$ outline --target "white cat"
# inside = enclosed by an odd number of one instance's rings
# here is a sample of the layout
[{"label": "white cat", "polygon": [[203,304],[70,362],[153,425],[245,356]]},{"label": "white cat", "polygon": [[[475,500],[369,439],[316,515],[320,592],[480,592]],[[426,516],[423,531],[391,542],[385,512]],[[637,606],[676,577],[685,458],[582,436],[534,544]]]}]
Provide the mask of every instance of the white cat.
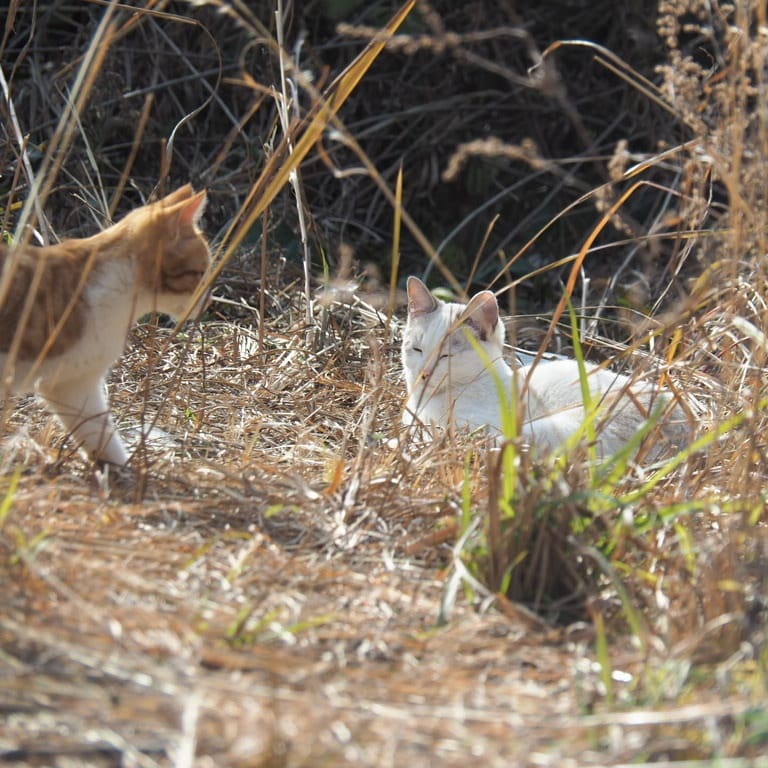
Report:
[{"label": "white cat", "polygon": [[[206,191],[195,194],[190,184],[158,201],[136,209],[116,224],[89,238],[67,240],[47,247],[0,248],[0,406],[6,392],[36,392],[90,457],[102,462],[125,465],[129,458],[110,414],[105,391],[105,376],[123,350],[129,329],[140,316],[156,311],[178,317],[187,307],[210,264],[210,251],[197,223],[206,203]],[[193,311],[199,311],[207,296]]]},{"label": "white cat", "polygon": [[[496,379],[500,380],[511,403],[512,386],[516,384],[521,417],[520,432],[538,452],[555,450],[582,428],[585,416],[578,362],[570,359],[546,361],[512,370],[503,359],[504,332],[495,295],[488,291],[479,292],[465,305],[437,300],[420,280],[410,276],[407,283],[408,317],[403,336],[402,353],[408,396],[403,422],[406,426],[420,423],[475,428],[486,427],[500,435],[502,429],[502,403]],[[595,424],[597,453],[600,458],[609,457],[628,444],[659,406],[671,400],[671,393],[663,392],[648,384],[634,383],[625,376],[587,365],[593,407],[599,408]],[[682,408],[671,403],[671,414],[664,413],[663,435],[676,445],[685,440],[688,429]],[[489,359],[484,362],[467,336],[467,330],[473,335]],[[665,447],[662,440],[649,455],[659,455]]]}]

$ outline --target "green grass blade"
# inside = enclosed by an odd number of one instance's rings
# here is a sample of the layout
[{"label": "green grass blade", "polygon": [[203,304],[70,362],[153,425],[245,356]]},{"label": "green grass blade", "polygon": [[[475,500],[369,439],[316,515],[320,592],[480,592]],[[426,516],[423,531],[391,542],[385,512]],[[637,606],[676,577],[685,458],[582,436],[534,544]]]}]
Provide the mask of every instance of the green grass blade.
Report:
[{"label": "green grass blade", "polygon": [[9,513],[11,511],[18,487],[21,474],[21,468],[18,468],[11,477],[8,488],[0,504],[0,530],[2,529]]}]

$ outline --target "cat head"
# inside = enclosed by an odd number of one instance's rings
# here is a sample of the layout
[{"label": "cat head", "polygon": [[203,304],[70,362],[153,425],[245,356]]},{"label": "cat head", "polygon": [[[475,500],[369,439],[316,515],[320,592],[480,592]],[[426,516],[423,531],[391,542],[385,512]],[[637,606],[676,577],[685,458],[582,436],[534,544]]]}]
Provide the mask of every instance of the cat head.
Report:
[{"label": "cat head", "polygon": [[[139,289],[150,310],[178,317],[185,313],[211,263],[210,248],[198,225],[207,200],[206,190],[196,193],[190,185],[186,185],[161,199],[131,212],[118,225],[130,228],[141,244],[138,249]],[[209,298],[207,291],[197,302],[190,314],[194,316],[204,308]]]},{"label": "cat head", "polygon": [[417,387],[422,387],[427,391],[435,392],[448,386],[466,384],[476,379],[485,369],[484,363],[467,337],[467,331],[471,333],[484,349],[491,360],[501,359],[505,334],[504,327],[499,318],[499,308],[495,295],[489,291],[479,292],[466,304],[444,302],[436,298],[422,281],[415,277],[409,277],[407,282],[408,314],[402,345],[402,358],[408,392],[412,392]]}]

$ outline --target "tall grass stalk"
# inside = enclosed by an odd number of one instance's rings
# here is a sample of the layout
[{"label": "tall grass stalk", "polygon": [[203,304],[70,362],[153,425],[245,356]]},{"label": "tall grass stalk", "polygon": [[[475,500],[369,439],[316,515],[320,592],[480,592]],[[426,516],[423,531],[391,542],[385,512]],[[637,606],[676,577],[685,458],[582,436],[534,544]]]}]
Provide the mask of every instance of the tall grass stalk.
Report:
[{"label": "tall grass stalk", "polygon": [[393,213],[393,232],[391,256],[391,266],[389,284],[389,297],[387,319],[388,328],[390,326],[395,310],[397,291],[397,282],[399,271],[402,217],[403,179],[403,169],[402,162],[398,170],[395,188],[395,195]]},{"label": "tall grass stalk", "polygon": [[[336,124],[335,119],[338,112],[383,50],[387,41],[405,20],[415,5],[416,0],[407,0],[388,23],[322,95],[317,95],[307,114],[291,126],[267,161],[255,184],[251,188],[243,205],[241,217],[235,219],[224,235],[220,259],[205,284],[200,286],[197,294],[190,302],[191,307],[202,296],[219,276],[264,211],[283,189],[330,124]],[[182,316],[180,323],[188,318]]]},{"label": "tall grass stalk", "polygon": [[[280,94],[275,100],[289,159],[294,153],[294,145],[290,130],[291,120],[291,111],[297,123],[300,118],[297,84],[286,76],[286,63],[287,53],[284,46],[284,13],[282,0],[277,0],[277,9],[275,13],[280,77]],[[312,308],[311,267],[311,259],[306,222],[306,208],[300,167],[296,165],[287,177],[294,192],[303,256],[305,306],[305,321],[308,333],[312,327],[314,316]]]}]

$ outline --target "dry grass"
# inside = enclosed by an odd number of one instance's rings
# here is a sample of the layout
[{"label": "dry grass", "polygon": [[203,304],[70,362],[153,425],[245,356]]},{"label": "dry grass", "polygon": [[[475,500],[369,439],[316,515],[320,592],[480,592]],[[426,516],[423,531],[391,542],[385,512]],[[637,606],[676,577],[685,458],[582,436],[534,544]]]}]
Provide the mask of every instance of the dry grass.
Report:
[{"label": "dry grass", "polygon": [[[679,717],[706,755],[713,721],[723,741],[750,704],[748,692],[698,691],[695,702],[660,719],[657,708],[635,710],[630,728],[618,714],[587,715],[603,697],[598,668],[588,658],[594,631],[586,624],[553,629],[508,606],[506,614],[458,600],[444,626],[438,625],[452,552],[433,535],[457,516],[461,456],[446,448],[408,462],[376,439],[376,431],[397,419],[399,402],[388,335],[376,321],[334,306],[342,333],[331,336],[323,350],[310,353],[284,315],[270,323],[265,350],[246,326],[212,322],[166,348],[165,334],[139,329],[142,345],[134,344],[113,377],[114,405],[128,427],[149,419],[178,440],[169,450],[148,445],[140,491],[128,478],[98,479],[73,456],[52,472],[59,440],[36,405],[25,408],[26,433],[3,458],[24,471],[3,525],[3,707],[8,714],[1,739],[6,758],[29,764],[65,756],[79,764],[183,765],[193,750],[202,765],[462,764],[469,753],[497,764],[531,758],[552,766],[577,753],[587,765],[634,760],[645,751],[673,749],[670,721]],[[616,637],[613,667],[637,679],[648,674],[647,657]],[[142,397],[147,351],[159,350],[149,402]],[[380,365],[370,363],[370,347],[383,349]],[[669,677],[686,661],[671,655]],[[634,685],[616,682],[630,698]]]},{"label": "dry grass", "polygon": [[[405,85],[386,111],[369,111],[350,78],[328,91],[353,106],[336,124],[312,84],[300,82],[303,110],[282,142],[269,85],[279,80],[269,44],[258,50],[261,80],[237,57],[260,33],[256,21],[157,1],[154,15],[117,15],[109,55],[91,65],[90,112],[71,135],[71,148],[54,150],[37,135],[21,154],[8,119],[2,147],[4,231],[10,232],[32,183],[25,176],[46,150],[53,231],[81,231],[156,183],[161,139],[214,90],[211,110],[196,115],[199,138],[182,122],[170,181],[198,176],[214,187],[210,217],[222,267],[212,312],[177,334],[153,323],[138,326],[110,380],[111,401],[123,435],[141,435],[132,471],[101,474],[85,463],[33,398],[13,402],[0,425],[0,760],[21,765],[255,766],[548,765],[764,765],[768,730],[766,695],[766,400],[765,173],[768,145],[764,113],[749,108],[764,86],[763,12],[740,2],[731,16],[724,4],[659,3],[659,23],[668,58],[654,88],[613,62],[610,78],[631,79],[617,121],[595,146],[578,145],[582,176],[542,154],[549,121],[530,131],[537,144],[479,135],[480,106],[443,124],[406,103]],[[301,165],[311,219],[304,234],[318,252],[338,222],[379,234],[394,214],[383,204],[397,164],[384,134],[360,148],[353,140],[410,116],[412,136],[434,122],[443,132],[440,153],[470,167],[481,155],[534,185],[544,172],[572,194],[549,212],[531,198],[521,203],[531,224],[513,257],[503,251],[515,237],[483,223],[473,257],[448,260],[426,248],[434,263],[457,269],[456,282],[515,282],[518,274],[563,275],[583,314],[584,342],[593,352],[640,369],[658,364],[701,421],[691,448],[653,472],[622,465],[614,474],[588,471],[575,455],[541,461],[449,435],[426,445],[392,446],[404,396],[398,360],[399,324],[386,316],[390,293],[372,268],[357,282],[360,265],[342,257],[306,296],[289,199],[280,196],[290,168],[331,123],[344,142],[332,161],[370,164],[339,200],[321,153]],[[385,55],[399,55],[408,87],[450,60],[450,74],[489,68],[511,38],[529,46],[495,72],[511,89],[500,114],[532,101],[586,140],[578,103],[544,77],[510,85],[539,42],[495,7],[487,39],[474,28],[458,39],[442,26],[465,17],[425,5]],[[31,45],[14,70],[1,58],[23,124],[56,127],[79,57],[62,69],[45,66],[43,46],[18,3],[19,20],[3,45]],[[54,3],[45,6],[52,40],[76,30],[85,50],[95,31],[91,5],[69,17]],[[546,337],[550,314],[517,324],[519,340]],[[369,40],[371,17],[362,11],[340,36]],[[145,88],[144,113],[109,94]],[[623,131],[638,147],[602,152],[613,130]],[[405,195],[402,227],[416,243],[425,239],[407,215],[415,198]],[[555,264],[532,253],[560,240],[569,242]],[[568,344],[569,324],[555,315],[550,345]],[[668,126],[629,107],[649,103],[668,116]],[[599,259],[606,247],[630,253],[619,265]],[[410,152],[423,144],[410,138],[404,150],[407,190]],[[358,88],[381,86],[373,69]],[[535,32],[550,11],[530,12]],[[541,48],[545,63],[568,48]],[[484,204],[464,214],[481,222]],[[136,57],[137,35],[149,54]],[[478,180],[488,197],[487,167]]]},{"label": "dry grass", "polygon": [[[112,379],[113,401],[125,431],[151,421],[171,443],[150,442],[138,461],[139,477],[99,476],[68,451],[57,430],[34,402],[18,410],[12,426],[25,425],[4,448],[3,488],[11,507],[2,524],[2,705],[7,717],[0,733],[4,758],[21,764],[160,765],[202,765],[463,765],[469,754],[498,765],[531,761],[544,765],[624,763],[685,755],[749,754],[750,721],[762,692],[760,658],[743,657],[745,633],[732,627],[728,603],[683,609],[716,579],[745,577],[709,513],[697,517],[716,576],[692,575],[681,562],[665,579],[663,593],[673,604],[663,615],[678,627],[647,626],[641,645],[621,628],[619,597],[608,581],[590,583],[592,610],[610,617],[610,699],[594,649],[595,625],[573,621],[559,628],[478,587],[456,596],[454,545],[461,516],[464,456],[460,447],[439,444],[408,460],[384,443],[402,403],[391,335],[373,311],[332,305],[334,324],[317,352],[305,343],[294,285],[268,302],[281,311],[269,319],[264,349],[246,323],[208,322],[169,343],[166,331],[141,326]],[[623,558],[641,570],[662,559],[672,571],[665,526],[655,526],[652,535],[625,534]],[[483,510],[484,461],[471,470],[474,516]],[[731,643],[707,646],[715,631],[731,634]],[[145,396],[147,359],[153,362],[151,391]],[[696,579],[680,587],[694,593],[676,595],[675,579]],[[707,628],[697,609],[725,626]],[[660,607],[648,605],[645,622],[652,623]],[[10,492],[14,468],[22,472],[16,491]],[[689,667],[698,656],[697,681]]]}]

